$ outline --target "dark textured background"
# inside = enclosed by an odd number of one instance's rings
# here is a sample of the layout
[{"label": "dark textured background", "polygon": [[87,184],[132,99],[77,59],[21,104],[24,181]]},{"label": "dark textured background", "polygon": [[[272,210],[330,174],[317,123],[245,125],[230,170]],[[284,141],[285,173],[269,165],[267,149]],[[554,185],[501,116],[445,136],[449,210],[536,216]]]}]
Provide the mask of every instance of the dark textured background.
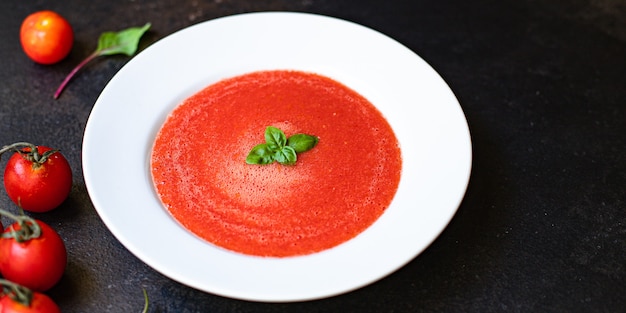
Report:
[{"label": "dark textured background", "polygon": [[[34,215],[56,228],[65,240],[69,251],[69,264],[63,280],[49,292],[65,312],[140,312],[143,305],[142,286],[152,298],[150,312],[595,312],[626,312],[626,0],[480,0],[474,1],[272,0],[173,0],[149,1],[135,0],[0,1],[0,144],[26,141],[60,148],[72,165],[75,183],[68,201],[51,213]],[[383,32],[409,47],[434,67],[451,86],[466,114],[473,139],[474,165],[467,195],[451,224],[423,254],[397,272],[372,285],[341,296],[304,303],[278,304],[255,303],[224,298],[191,289],[160,275],[129,253],[110,233],[96,214],[85,188],[81,166],[81,142],[87,117],[102,88],[129,59],[123,56],[98,59],[79,74],[59,100],[50,98],[65,75],[94,49],[98,34],[150,22],[154,25],[142,40],[141,49],[177,30],[202,21],[237,13],[268,10],[301,11],[328,15],[350,20]],[[76,39],[70,57],[54,66],[35,65],[20,51],[19,26],[25,16],[40,9],[53,9],[66,17],[74,27]],[[1,191],[0,206],[15,211],[15,207]]]}]

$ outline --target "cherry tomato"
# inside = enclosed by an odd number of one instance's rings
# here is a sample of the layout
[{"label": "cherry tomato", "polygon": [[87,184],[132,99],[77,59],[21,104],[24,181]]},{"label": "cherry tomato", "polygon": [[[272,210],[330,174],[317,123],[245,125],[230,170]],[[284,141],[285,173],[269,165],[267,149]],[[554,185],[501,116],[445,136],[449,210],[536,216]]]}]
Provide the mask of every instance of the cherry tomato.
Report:
[{"label": "cherry tomato", "polygon": [[[72,184],[72,174],[70,166],[68,162],[60,152],[56,152],[48,156],[43,163],[39,164],[37,161],[33,160],[31,154],[21,153],[16,152],[11,156],[6,165],[4,175],[4,184],[8,195],[11,200],[26,211],[35,212],[44,212],[49,211],[59,206],[68,196],[70,192]],[[38,145],[37,150],[40,155],[53,149]],[[30,152],[31,148],[25,148],[21,151]]]},{"label": "cherry tomato", "polygon": [[4,295],[0,300],[0,313],[61,313],[60,309],[56,303],[52,299],[46,295],[42,293],[37,292],[33,292],[33,296],[31,302],[29,306],[27,306],[14,300],[8,295]]},{"label": "cherry tomato", "polygon": [[24,51],[33,61],[43,64],[52,64],[60,61],[68,55],[72,47],[74,39],[74,34],[71,26],[67,20],[55,12],[49,10],[36,12],[26,17],[21,26],[20,33],[21,44]]},{"label": "cherry tomato", "polygon": [[[65,245],[62,239],[55,230],[43,222],[38,220],[33,220],[38,224],[41,229],[41,233],[39,237],[21,242],[19,242],[14,238],[0,238],[0,273],[8,280],[26,287],[34,291],[44,292],[56,284],[60,279],[65,271],[67,260],[67,253]],[[5,229],[4,233],[11,233],[11,226],[15,231],[19,231],[22,227],[16,222]]]}]

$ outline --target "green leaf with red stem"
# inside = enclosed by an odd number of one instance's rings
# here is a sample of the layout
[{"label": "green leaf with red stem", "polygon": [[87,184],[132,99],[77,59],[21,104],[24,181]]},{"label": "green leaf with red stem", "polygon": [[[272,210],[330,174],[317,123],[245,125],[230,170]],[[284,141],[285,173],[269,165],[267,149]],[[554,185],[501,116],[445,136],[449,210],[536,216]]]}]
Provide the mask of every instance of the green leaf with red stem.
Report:
[{"label": "green leaf with red stem", "polygon": [[117,32],[104,32],[99,37],[97,49],[85,59],[81,62],[71,71],[58,88],[53,97],[57,99],[70,81],[80,69],[84,67],[89,62],[97,57],[102,56],[119,54],[123,54],[130,56],[134,55],[137,51],[139,42],[144,33],[150,28],[151,24],[148,23],[141,27],[133,27]]}]

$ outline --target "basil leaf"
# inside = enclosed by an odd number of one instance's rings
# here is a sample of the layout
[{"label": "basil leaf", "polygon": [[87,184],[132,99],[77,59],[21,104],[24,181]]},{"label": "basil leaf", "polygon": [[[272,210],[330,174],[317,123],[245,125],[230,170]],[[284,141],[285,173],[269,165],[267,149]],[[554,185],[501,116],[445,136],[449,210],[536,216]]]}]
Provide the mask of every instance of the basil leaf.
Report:
[{"label": "basil leaf", "polygon": [[137,50],[140,39],[145,32],[150,28],[151,24],[147,23],[142,27],[133,27],[117,32],[104,32],[99,36],[97,48],[91,54],[75,67],[66,77],[53,95],[54,100],[58,98],[69,82],[79,70],[92,60],[100,56],[119,54],[124,54],[131,57]]},{"label": "basil leaf", "polygon": [[137,50],[138,44],[143,34],[150,28],[151,24],[147,23],[142,27],[133,27],[117,32],[105,32],[100,35],[98,42],[97,51],[98,55],[126,54],[128,56],[132,56]]},{"label": "basil leaf", "polygon": [[287,139],[283,131],[277,128],[272,126],[268,126],[265,131],[265,134],[264,134],[266,142],[269,146],[272,149],[277,150],[281,150],[286,144]]},{"label": "basil leaf", "polygon": [[298,153],[305,152],[315,147],[319,140],[317,137],[305,134],[297,134],[290,136],[287,140],[287,146],[291,147]]},{"label": "basil leaf", "polygon": [[296,152],[292,147],[288,146],[284,146],[281,150],[275,152],[274,157],[275,160],[281,164],[288,165],[296,164],[294,163],[297,161],[297,157]]},{"label": "basil leaf", "polygon": [[246,164],[269,164],[275,161],[274,154],[275,156],[274,150],[270,149],[270,147],[266,144],[259,144],[251,150],[246,158]]},{"label": "basil leaf", "polygon": [[297,159],[297,153],[304,152],[309,150],[316,146],[320,138],[314,136],[303,134],[296,134],[287,138],[283,131],[273,126],[267,126],[264,135],[266,143],[255,146],[249,153],[246,159],[246,164],[269,164],[276,161],[284,165],[292,165],[296,163]]}]

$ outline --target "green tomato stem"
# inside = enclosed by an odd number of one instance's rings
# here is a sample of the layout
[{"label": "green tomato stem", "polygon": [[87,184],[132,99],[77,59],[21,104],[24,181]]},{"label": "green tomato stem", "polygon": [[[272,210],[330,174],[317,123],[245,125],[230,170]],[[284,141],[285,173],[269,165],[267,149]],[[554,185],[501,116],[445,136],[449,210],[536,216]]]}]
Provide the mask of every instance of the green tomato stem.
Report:
[{"label": "green tomato stem", "polygon": [[6,152],[11,150],[16,152],[20,152],[21,148],[27,147],[30,148],[33,153],[37,153],[38,155],[38,152],[35,145],[27,142],[19,142],[4,146],[0,149],[0,155],[4,154]]},{"label": "green tomato stem", "polygon": [[5,216],[14,220],[20,225],[20,229],[16,230],[11,226],[9,226],[11,231],[2,233],[1,238],[12,238],[18,242],[23,242],[40,237],[41,235],[41,228],[37,222],[32,218],[28,216],[24,215],[16,215],[3,209],[0,209],[0,215]]},{"label": "green tomato stem", "polygon": [[[34,144],[26,142],[18,142],[13,144],[5,146],[0,149],[0,156],[8,151],[13,151],[21,154],[31,161],[35,163],[35,166],[39,166],[45,163],[49,157],[51,155],[59,151],[58,149],[52,149],[40,154],[37,148]],[[24,151],[23,148],[29,148],[31,151]]]},{"label": "green tomato stem", "polygon": [[29,307],[32,301],[33,295],[33,291],[26,287],[15,283],[5,279],[0,279],[0,284],[2,287],[2,295],[7,295],[13,300],[27,307]]},{"label": "green tomato stem", "polygon": [[142,311],[142,313],[146,313],[148,312],[149,302],[147,291],[143,287],[144,303],[144,307]]}]

